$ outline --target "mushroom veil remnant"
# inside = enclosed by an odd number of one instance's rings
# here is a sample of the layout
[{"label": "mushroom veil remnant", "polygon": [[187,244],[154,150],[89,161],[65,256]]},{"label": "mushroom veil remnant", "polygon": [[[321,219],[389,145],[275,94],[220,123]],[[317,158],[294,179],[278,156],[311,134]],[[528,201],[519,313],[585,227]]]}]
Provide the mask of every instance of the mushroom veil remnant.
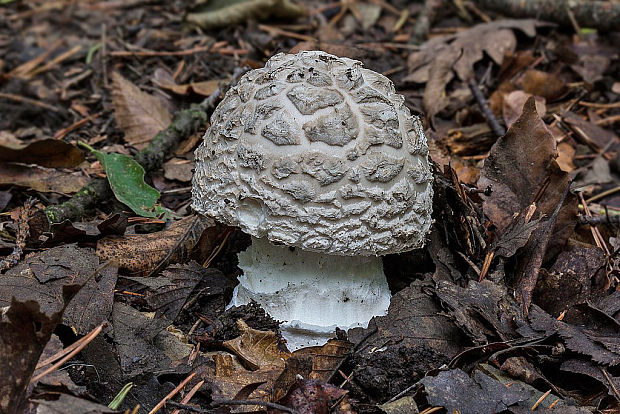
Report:
[{"label": "mushroom veil remnant", "polygon": [[365,327],[373,316],[387,314],[390,295],[380,256],[421,247],[431,224],[432,192],[432,175],[429,168],[427,143],[419,119],[411,114],[389,79],[379,73],[363,68],[360,62],[316,51],[295,54],[279,54],[271,58],[264,68],[250,71],[225,96],[214,112],[203,142],[195,152],[196,168],[193,180],[193,209],[230,226],[237,226],[252,237],[252,246],[239,255],[239,265],[244,272],[234,293],[231,305],[243,305],[255,300],[275,319],[283,322],[281,329],[290,349],[321,344],[332,337],[335,328]]}]

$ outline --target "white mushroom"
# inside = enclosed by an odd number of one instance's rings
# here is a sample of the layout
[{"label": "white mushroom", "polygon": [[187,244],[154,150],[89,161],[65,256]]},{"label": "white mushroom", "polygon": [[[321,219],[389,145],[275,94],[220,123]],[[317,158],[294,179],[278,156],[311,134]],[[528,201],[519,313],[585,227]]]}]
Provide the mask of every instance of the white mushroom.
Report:
[{"label": "white mushroom", "polygon": [[196,169],[193,182],[193,209],[226,224],[239,227],[252,237],[252,246],[238,257],[243,272],[230,305],[240,305],[255,300],[275,319],[283,322],[282,331],[291,351],[304,346],[322,344],[333,335],[334,328],[366,327],[371,317],[387,313],[390,296],[380,256],[421,247],[431,224],[432,192],[432,175],[429,168],[427,143],[419,120],[410,114],[401,95],[396,94],[392,82],[384,76],[362,67],[360,62],[316,51],[295,54],[279,54],[271,58],[264,68],[250,71],[226,95],[215,111],[203,143],[196,151]]}]

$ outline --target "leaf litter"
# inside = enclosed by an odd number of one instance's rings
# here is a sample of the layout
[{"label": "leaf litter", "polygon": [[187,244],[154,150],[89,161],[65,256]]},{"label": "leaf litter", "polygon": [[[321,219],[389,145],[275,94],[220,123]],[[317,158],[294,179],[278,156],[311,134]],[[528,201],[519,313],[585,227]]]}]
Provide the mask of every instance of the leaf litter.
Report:
[{"label": "leaf litter", "polygon": [[[618,409],[620,299],[618,295],[618,139],[617,34],[586,30],[529,19],[516,20],[479,7],[444,8],[433,17],[426,6],[398,1],[326,2],[223,2],[119,5],[87,2],[69,10],[30,2],[0,8],[0,82],[0,248],[12,264],[0,272],[1,354],[10,364],[0,388],[14,398],[1,410],[14,413],[25,407],[43,412],[101,412],[128,382],[135,384],[120,409],[149,411],[186,379],[190,380],[163,410],[172,411],[193,386],[192,407],[221,412],[279,412],[251,402],[279,404],[297,412],[388,413],[443,410],[463,412],[604,412]],[[316,49],[356,59],[391,78],[413,112],[422,115],[433,158],[440,164],[435,173],[434,225],[425,249],[383,258],[393,297],[388,315],[374,319],[368,328],[337,333],[327,345],[289,353],[280,339],[278,325],[256,304],[226,310],[239,273],[236,254],[250,244],[246,235],[195,217],[189,208],[192,158],[218,94],[240,66],[259,67],[275,52]],[[87,338],[90,342],[58,370],[27,387],[37,362]],[[202,100],[201,126],[172,144],[160,145],[184,127],[170,123],[180,108],[191,113]],[[60,206],[77,209],[71,220],[48,223],[43,209]],[[88,208],[78,202],[103,186],[114,190]],[[431,23],[420,46],[417,20]],[[184,24],[197,18],[209,29],[194,29]],[[74,143],[85,142],[95,153],[82,153]],[[31,197],[33,214],[18,215]],[[78,204],[64,205],[73,192]],[[472,84],[489,103],[473,95]],[[509,132],[497,135],[494,122]],[[102,322],[100,335],[88,337]]]}]

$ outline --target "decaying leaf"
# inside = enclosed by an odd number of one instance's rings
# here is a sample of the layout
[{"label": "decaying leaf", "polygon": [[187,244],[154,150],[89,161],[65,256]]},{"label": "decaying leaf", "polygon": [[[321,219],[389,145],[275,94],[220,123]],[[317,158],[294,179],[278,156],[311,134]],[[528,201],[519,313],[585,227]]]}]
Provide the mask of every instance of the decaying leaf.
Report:
[{"label": "decaying leaf", "polygon": [[170,114],[159,98],[150,95],[142,91],[132,83],[124,78],[118,72],[112,72],[112,93],[115,116],[118,125],[125,133],[125,141],[139,149],[145,148],[158,132],[168,127],[172,119]]},{"label": "decaying leaf", "polygon": [[[516,90],[507,94],[503,98],[502,114],[507,127],[510,128],[515,121],[521,116],[525,104],[531,95],[520,90]],[[537,113],[542,118],[546,112],[546,107],[544,98],[539,97],[535,97]]]},{"label": "decaying leaf", "polygon": [[534,20],[499,20],[491,22],[479,24],[471,28],[452,35],[434,38],[424,44],[423,49],[410,55],[408,61],[408,66],[410,73],[405,79],[417,83],[427,83],[424,95],[424,104],[429,116],[433,116],[443,109],[447,104],[445,88],[452,79],[454,71],[462,81],[469,81],[473,76],[473,70],[474,64],[483,58],[483,52],[487,53],[497,64],[501,64],[506,53],[513,53],[516,46],[516,38],[513,32],[516,28],[532,38],[536,33],[536,27],[542,24]]},{"label": "decaying leaf", "polygon": [[44,167],[53,168],[67,168],[74,167],[80,164],[84,159],[82,152],[75,146],[58,139],[45,139],[36,141],[26,144],[21,141],[10,134],[0,131],[0,162],[14,162],[28,164],[36,164]]},{"label": "decaying leaf", "polygon": [[114,329],[114,341],[123,373],[128,378],[146,372],[156,372],[170,368],[170,359],[159,349],[153,343],[154,338],[173,322],[162,318],[150,318],[130,306],[120,302],[116,302],[113,309],[112,318]]},{"label": "decaying leaf", "polygon": [[62,171],[40,167],[17,164],[5,163],[0,163],[0,185],[14,185],[29,188],[33,190],[45,193],[49,193],[74,194],[90,181],[81,173],[70,173]]},{"label": "decaying leaf", "polygon": [[75,245],[62,245],[39,253],[26,259],[0,277],[0,307],[9,305],[12,296],[19,300],[24,301],[33,296],[37,297],[41,310],[45,312],[58,306],[58,302],[62,296],[63,286],[76,284],[81,285],[86,283],[81,290],[68,305],[63,317],[63,323],[75,329],[77,333],[83,334],[91,330],[95,326],[106,320],[111,311],[114,287],[116,283],[116,269],[110,266],[97,271],[99,264],[94,250],[89,248],[80,248]]},{"label": "decaying leaf", "polygon": [[457,326],[461,328],[474,344],[483,345],[496,340],[506,341],[517,338],[524,334],[516,332],[516,326],[524,324],[518,304],[508,295],[506,288],[487,280],[480,282],[470,281],[467,288],[460,287],[451,282],[440,282],[434,291]]},{"label": "decaying leaf", "polygon": [[64,310],[71,298],[80,287],[75,285],[65,285],[59,293],[59,297],[48,305],[42,307],[37,301],[38,297],[35,292],[31,292],[29,298],[23,301],[8,297],[8,305],[0,314],[0,374],[3,378],[0,382],[0,409],[3,413],[15,414],[24,412],[24,404],[27,397],[26,391],[32,374],[43,350],[50,338],[56,326],[60,322]]},{"label": "decaying leaf", "polygon": [[197,284],[206,274],[217,273],[220,277],[224,277],[219,270],[211,269],[205,269],[193,261],[186,265],[172,265],[162,272],[161,276],[153,277],[125,277],[146,286],[148,290],[145,295],[145,299],[150,308],[156,312],[156,317],[162,316],[171,321],[175,320],[187,300],[189,295]]},{"label": "decaying leaf", "polygon": [[340,414],[354,414],[355,412],[346,399],[347,391],[333,385],[317,380],[306,380],[302,379],[297,381],[290,391],[280,402],[280,403],[293,409],[300,414],[327,414],[332,412],[336,412]]},{"label": "decaying leaf", "polygon": [[290,353],[283,351],[279,345],[279,339],[275,333],[270,331],[262,331],[251,328],[241,319],[238,322],[238,326],[242,334],[238,337],[224,342],[223,345],[237,356],[251,369],[256,370],[262,367],[276,367],[283,368],[286,360],[290,355]]},{"label": "decaying leaf", "polygon": [[509,407],[521,401],[528,400],[530,396],[530,392],[516,384],[512,387],[508,387],[478,370],[474,372],[473,379],[460,369],[455,369],[448,371],[442,371],[436,376],[422,379],[429,403],[434,406],[443,406],[449,412],[459,412],[465,414],[492,414],[504,411]]},{"label": "decaying leaf", "polygon": [[620,324],[604,312],[588,304],[580,304],[572,307],[568,310],[564,319],[560,321],[545,312],[533,304],[529,316],[532,328],[547,335],[557,334],[562,338],[567,348],[576,353],[588,356],[594,361],[602,364],[614,366],[620,364]]},{"label": "decaying leaf", "polygon": [[196,244],[205,230],[210,228],[214,233],[211,239],[215,240],[221,229],[215,226],[212,220],[196,216],[190,216],[172,224],[165,230],[148,234],[138,235],[111,236],[100,240],[97,244],[97,254],[102,262],[112,260],[121,268],[133,273],[147,274],[153,271],[163,263],[168,263],[172,261],[181,261]]},{"label": "decaying leaf", "polygon": [[262,383],[253,393],[260,398],[269,399],[270,389],[285,367],[285,362],[292,355],[281,349],[279,343],[280,339],[274,332],[257,330],[249,327],[244,321],[238,320],[238,325],[241,335],[234,339],[224,341],[223,345],[237,356],[242,364],[236,363],[231,355],[219,355],[215,357],[216,369],[216,377],[212,379],[213,392],[219,397],[231,398],[238,394],[242,389],[250,384]]},{"label": "decaying leaf", "polygon": [[212,29],[237,24],[249,19],[264,20],[270,17],[293,19],[304,16],[306,11],[300,6],[294,3],[290,0],[211,0],[199,6],[186,16],[186,21],[200,26],[205,29]]},{"label": "decaying leaf", "polygon": [[386,316],[373,318],[367,329],[356,328],[349,331],[349,339],[355,343],[363,340],[352,357],[353,371],[355,386],[360,387],[369,395],[384,396],[394,396],[414,383],[428,370],[447,362],[462,349],[458,329],[446,316],[442,315],[435,301],[425,292],[429,285],[420,281],[416,281],[393,296]]},{"label": "decaying leaf", "polygon": [[573,305],[602,297],[607,278],[605,272],[606,259],[603,251],[599,247],[569,241],[567,249],[560,253],[552,267],[547,271],[542,271],[534,293],[535,302],[550,314],[556,317]]},{"label": "decaying leaf", "polygon": [[[105,405],[96,403],[84,398],[80,398],[72,395],[63,393],[59,394],[55,393],[52,400],[50,397],[46,398],[36,399],[37,413],[76,413],[111,414],[119,413],[117,411],[110,408]],[[46,397],[46,395],[40,397]]]}]

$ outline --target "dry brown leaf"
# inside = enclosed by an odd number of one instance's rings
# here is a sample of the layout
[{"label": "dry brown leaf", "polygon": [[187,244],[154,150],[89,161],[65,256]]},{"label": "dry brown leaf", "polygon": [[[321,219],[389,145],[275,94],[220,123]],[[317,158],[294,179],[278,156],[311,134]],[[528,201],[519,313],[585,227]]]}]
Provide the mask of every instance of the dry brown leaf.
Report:
[{"label": "dry brown leaf", "polygon": [[177,180],[183,182],[191,182],[193,174],[194,162],[186,159],[177,158],[173,158],[163,164],[164,175],[166,179],[173,180]]},{"label": "dry brown leaf", "polygon": [[532,69],[528,69],[524,74],[519,83],[524,92],[537,96],[543,97],[547,101],[552,101],[557,99],[564,95],[567,91],[567,88],[565,84],[558,76],[554,74]]},{"label": "dry brown leaf", "polygon": [[89,182],[89,179],[84,176],[80,173],[69,173],[62,171],[40,167],[33,167],[24,165],[0,163],[0,185],[14,185],[29,188],[33,190],[46,193],[51,192],[66,194],[71,194],[76,192]]},{"label": "dry brown leaf", "polygon": [[209,228],[217,231],[212,221],[205,222],[196,216],[190,216],[172,224],[168,229],[157,232],[146,234],[137,234],[121,236],[112,236],[101,239],[97,244],[97,254],[101,261],[113,260],[119,267],[132,273],[147,274],[167,262],[181,260],[197,243],[205,229]]},{"label": "dry brown leaf", "polygon": [[353,348],[353,343],[344,340],[334,339],[330,339],[325,345],[321,346],[302,348],[298,350],[294,353],[295,356],[308,355],[312,357],[312,370],[308,378],[311,379],[318,379],[324,381],[328,381],[334,372],[339,366],[342,361]]},{"label": "dry brown leaf", "polygon": [[180,95],[186,95],[192,93],[204,96],[209,96],[218,89],[221,80],[215,79],[187,84],[179,85],[167,70],[159,68],[154,71],[153,83],[162,88]]},{"label": "dry brown leaf", "polygon": [[118,126],[125,132],[125,141],[129,143],[138,149],[144,149],[158,132],[168,127],[172,119],[168,110],[158,98],[142,91],[139,88],[116,72],[112,72],[112,93],[115,116]]},{"label": "dry brown leaf", "polygon": [[486,188],[491,185],[492,193],[488,196],[484,196],[483,210],[501,232],[511,223],[515,214],[524,210],[533,200],[545,180],[550,179],[547,189],[538,204],[536,218],[545,213],[548,217],[555,208],[568,182],[568,176],[560,170],[555,159],[557,155],[556,142],[537,112],[534,98],[530,97],[524,107],[521,117],[513,124],[504,137],[497,140],[485,162],[477,188]]},{"label": "dry brown leaf", "polygon": [[425,43],[421,50],[410,55],[408,60],[409,74],[404,80],[420,83],[427,83],[424,95],[424,103],[430,118],[447,106],[445,87],[452,79],[454,70],[460,79],[466,81],[471,79],[474,75],[473,68],[474,64],[483,58],[484,51],[498,64],[502,64],[505,53],[513,53],[516,46],[516,38],[512,30],[517,28],[532,38],[536,33],[536,27],[541,24],[535,20],[499,20],[480,24],[456,34],[432,39]]},{"label": "dry brown leaf", "polygon": [[558,164],[563,171],[568,172],[575,171],[576,167],[573,161],[575,153],[575,150],[573,146],[566,142],[562,142],[558,144],[558,157],[556,160]]},{"label": "dry brown leaf", "polygon": [[243,365],[237,364],[231,355],[216,355],[214,359],[216,366],[216,377],[211,381],[216,395],[223,398],[233,398],[243,389],[252,384],[262,383],[254,392],[254,397],[269,399],[271,387],[284,369],[286,361],[292,354],[279,349],[279,338],[274,332],[257,330],[249,327],[244,321],[238,320],[238,326],[242,334],[237,338],[224,342],[223,345],[237,356],[241,361]]},{"label": "dry brown leaf", "polygon": [[224,347],[230,350],[234,353],[249,367],[255,370],[267,367],[276,367],[283,369],[286,360],[291,354],[280,349],[278,336],[274,332],[268,331],[261,331],[250,327],[240,318],[237,322],[238,327],[242,334],[239,337],[223,342]]},{"label": "dry brown leaf", "polygon": [[[503,101],[502,113],[507,129],[522,115],[524,105],[531,95],[531,94],[518,90],[510,93],[504,96]],[[541,117],[545,116],[546,110],[545,99],[541,97],[535,97],[537,113]]]}]

